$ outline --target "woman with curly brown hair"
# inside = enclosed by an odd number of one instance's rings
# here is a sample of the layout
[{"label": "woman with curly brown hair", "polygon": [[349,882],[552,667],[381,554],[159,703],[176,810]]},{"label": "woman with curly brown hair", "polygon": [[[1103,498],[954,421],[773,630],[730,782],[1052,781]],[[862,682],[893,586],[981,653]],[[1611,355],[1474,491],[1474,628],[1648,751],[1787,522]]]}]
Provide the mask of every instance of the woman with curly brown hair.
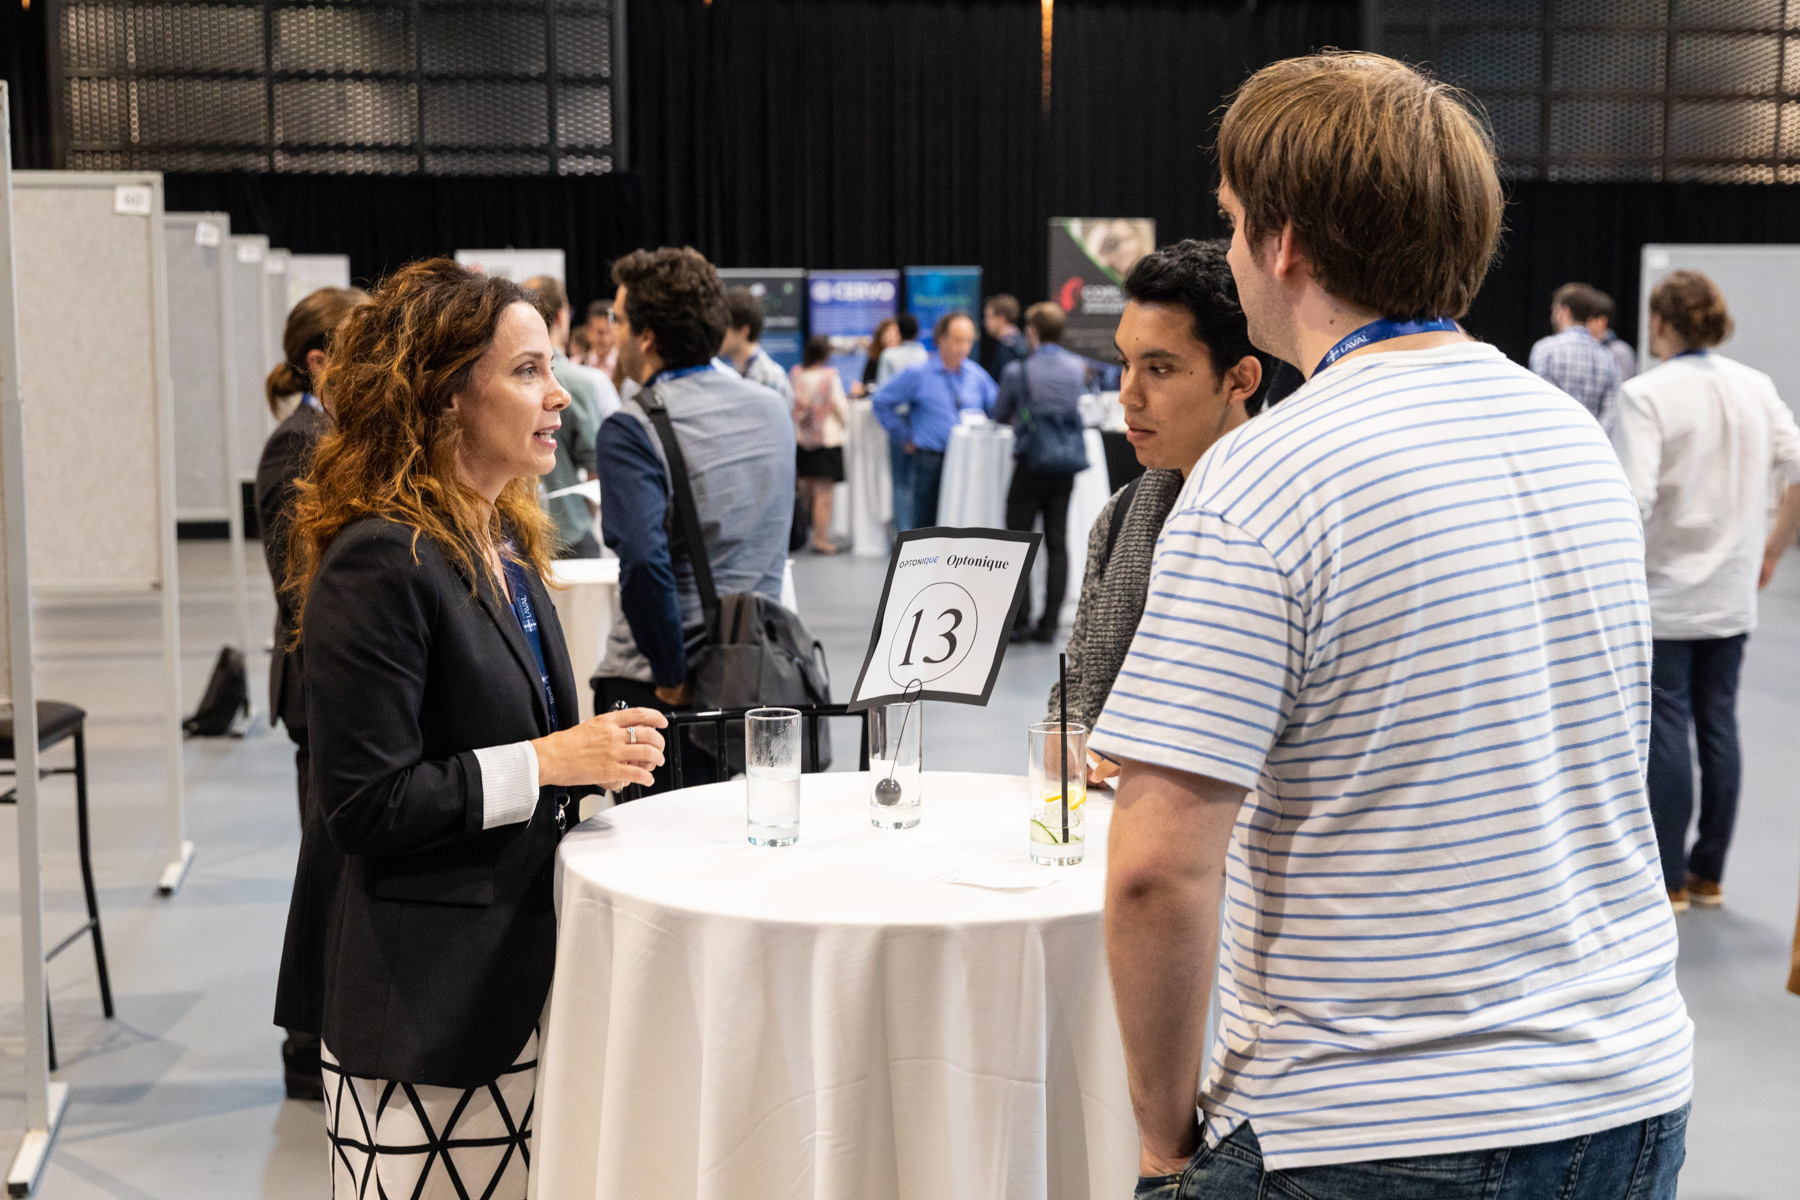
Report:
[{"label": "woman with curly brown hair", "polygon": [[[297,611],[306,682],[313,792],[282,963],[276,1023],[320,1032],[335,1195],[482,1196],[513,1200],[525,1197],[539,1019],[551,983],[556,931],[551,889],[552,857],[578,796],[596,787],[649,782],[662,759],[661,714],[637,708],[576,723],[577,694],[560,628],[545,588],[551,540],[535,481],[553,465],[558,414],[569,401],[552,376],[549,333],[522,287],[435,260],[409,265],[387,280],[334,334],[323,369],[334,418],[300,487],[290,540],[289,591]],[[342,854],[343,868],[331,895],[308,891],[314,858]]]}]

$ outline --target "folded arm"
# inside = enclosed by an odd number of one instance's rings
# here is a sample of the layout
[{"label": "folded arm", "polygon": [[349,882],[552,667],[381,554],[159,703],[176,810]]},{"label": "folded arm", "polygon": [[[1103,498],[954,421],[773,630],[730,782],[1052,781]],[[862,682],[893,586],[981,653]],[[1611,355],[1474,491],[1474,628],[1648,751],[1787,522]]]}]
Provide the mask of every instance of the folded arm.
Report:
[{"label": "folded arm", "polygon": [[902,444],[910,443],[912,439],[910,413],[899,412],[901,406],[908,406],[915,400],[919,373],[908,370],[896,376],[878,390],[873,397],[873,413],[890,438]]}]

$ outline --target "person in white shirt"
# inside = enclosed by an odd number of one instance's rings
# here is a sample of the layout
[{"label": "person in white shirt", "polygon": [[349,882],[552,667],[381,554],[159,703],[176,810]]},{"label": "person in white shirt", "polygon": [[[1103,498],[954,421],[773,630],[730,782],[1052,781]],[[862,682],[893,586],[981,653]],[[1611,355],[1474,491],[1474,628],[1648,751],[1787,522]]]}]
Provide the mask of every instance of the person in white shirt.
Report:
[{"label": "person in white shirt", "polygon": [[[1096,727],[1092,747],[1122,763],[1108,839],[1105,926],[1109,967],[1140,1143],[1140,1199],[1213,1200],[1490,1197],[1675,1200],[1692,1085],[1693,1028],[1676,982],[1676,922],[1664,895],[1642,774],[1651,669],[1639,517],[1622,470],[1597,422],[1571,397],[1458,330],[1498,244],[1503,201],[1488,133],[1455,90],[1380,55],[1331,53],[1270,64],[1243,84],[1218,128],[1219,206],[1235,233],[1227,256],[1252,343],[1308,375],[1278,408],[1223,435],[1194,466],[1161,530],[1142,618]],[[1217,982],[1218,1029],[1204,1074],[1207,995]]]},{"label": "person in white shirt", "polygon": [[897,315],[895,323],[900,339],[898,343],[880,350],[874,384],[877,391],[902,371],[925,361],[930,353],[919,341],[919,327],[916,317],[908,311]]},{"label": "person in white shirt", "polygon": [[[1668,893],[1678,912],[1692,902],[1714,907],[1723,904],[1722,880],[1737,807],[1741,765],[1735,710],[1739,670],[1746,639],[1757,623],[1757,590],[1767,583],[1800,522],[1800,429],[1767,375],[1712,351],[1731,335],[1732,323],[1723,297],[1711,279],[1685,269],[1664,277],[1649,297],[1650,347],[1663,364],[1624,383],[1614,443],[1641,512],[1654,646],[1652,722],[1648,785]],[[1697,839],[1690,852],[1685,843],[1694,805],[1689,729],[1698,745],[1701,787]],[[1772,476],[1787,486],[1774,527],[1769,520]]]}]

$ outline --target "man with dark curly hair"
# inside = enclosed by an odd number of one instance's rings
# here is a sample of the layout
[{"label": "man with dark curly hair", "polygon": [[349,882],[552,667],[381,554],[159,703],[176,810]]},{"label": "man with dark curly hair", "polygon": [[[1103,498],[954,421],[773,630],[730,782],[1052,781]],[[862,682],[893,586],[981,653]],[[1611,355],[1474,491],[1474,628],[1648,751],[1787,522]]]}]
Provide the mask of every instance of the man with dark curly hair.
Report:
[{"label": "man with dark curly hair", "polygon": [[691,248],[634,251],[612,268],[617,290],[611,310],[626,394],[621,410],[601,423],[596,455],[603,494],[602,539],[620,558],[619,598],[624,620],[614,624],[603,660],[594,677],[596,711],[607,711],[617,702],[671,709],[692,703],[687,657],[703,638],[704,620],[689,558],[699,547],[670,548],[671,479],[663,448],[643,403],[651,392],[667,409],[687,467],[717,594],[756,592],[777,600],[780,596],[795,489],[795,435],[788,404],[777,393],[715,364],[729,320],[726,294],[713,265]]}]

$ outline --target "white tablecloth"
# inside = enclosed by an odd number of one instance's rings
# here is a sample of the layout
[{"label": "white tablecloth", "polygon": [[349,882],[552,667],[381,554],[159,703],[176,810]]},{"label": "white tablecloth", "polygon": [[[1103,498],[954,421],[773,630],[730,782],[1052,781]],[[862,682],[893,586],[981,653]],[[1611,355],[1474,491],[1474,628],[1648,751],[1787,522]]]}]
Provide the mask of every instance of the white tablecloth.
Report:
[{"label": "white tablecloth", "polygon": [[[960,425],[953,430],[946,453],[939,503],[939,525],[950,527],[1005,528],[1005,500],[1014,468],[1014,434],[1008,426],[990,425]],[[1090,428],[1083,432],[1089,466],[1075,477],[1068,512],[1069,576],[1060,618],[1064,628],[1072,624],[1086,563],[1087,537],[1095,519],[1111,495],[1104,444],[1098,429]],[[1040,553],[1032,574],[1032,612],[1041,611],[1046,569],[1045,557]]]},{"label": "white tablecloth", "polygon": [[953,428],[946,450],[939,492],[938,524],[948,528],[1005,528],[1005,500],[1013,468],[1014,433],[1009,426],[988,423],[979,425],[959,424]]},{"label": "white tablecloth", "polygon": [[[744,784],[723,784],[653,797],[609,810],[573,831],[559,850],[559,953],[539,1080],[533,1194],[546,1200],[1060,1200],[1130,1196],[1138,1146],[1103,950],[1101,911],[1108,801],[1090,799],[1088,861],[1066,869],[1029,865],[1023,778],[927,773],[922,825],[907,831],[874,830],[867,821],[868,774],[804,776],[800,841],[789,849],[746,844]],[[997,864],[1053,874],[1057,882],[1034,891],[999,891],[933,881],[949,870]]]},{"label": "white tablecloth", "polygon": [[[580,718],[585,720],[593,715],[593,688],[588,684],[604,654],[607,638],[614,621],[623,620],[618,598],[619,560],[615,558],[563,559],[553,561],[551,596],[563,630],[580,700]],[[791,559],[785,564],[781,603],[792,611],[799,612]]]},{"label": "white tablecloth", "polygon": [[[887,557],[889,550],[892,515],[892,484],[887,435],[874,416],[871,400],[851,400],[844,451],[846,483],[838,492],[836,503],[839,510],[847,508],[847,524],[839,526],[841,519],[834,510],[834,523],[849,536],[854,554],[860,556]],[[840,502],[847,496],[847,506]]]},{"label": "white tablecloth", "polygon": [[615,558],[557,559],[552,565],[552,586],[550,591],[564,635],[580,701],[580,717],[584,720],[593,715],[593,694],[588,682],[603,655],[609,631],[616,617],[618,602],[619,559]]}]

